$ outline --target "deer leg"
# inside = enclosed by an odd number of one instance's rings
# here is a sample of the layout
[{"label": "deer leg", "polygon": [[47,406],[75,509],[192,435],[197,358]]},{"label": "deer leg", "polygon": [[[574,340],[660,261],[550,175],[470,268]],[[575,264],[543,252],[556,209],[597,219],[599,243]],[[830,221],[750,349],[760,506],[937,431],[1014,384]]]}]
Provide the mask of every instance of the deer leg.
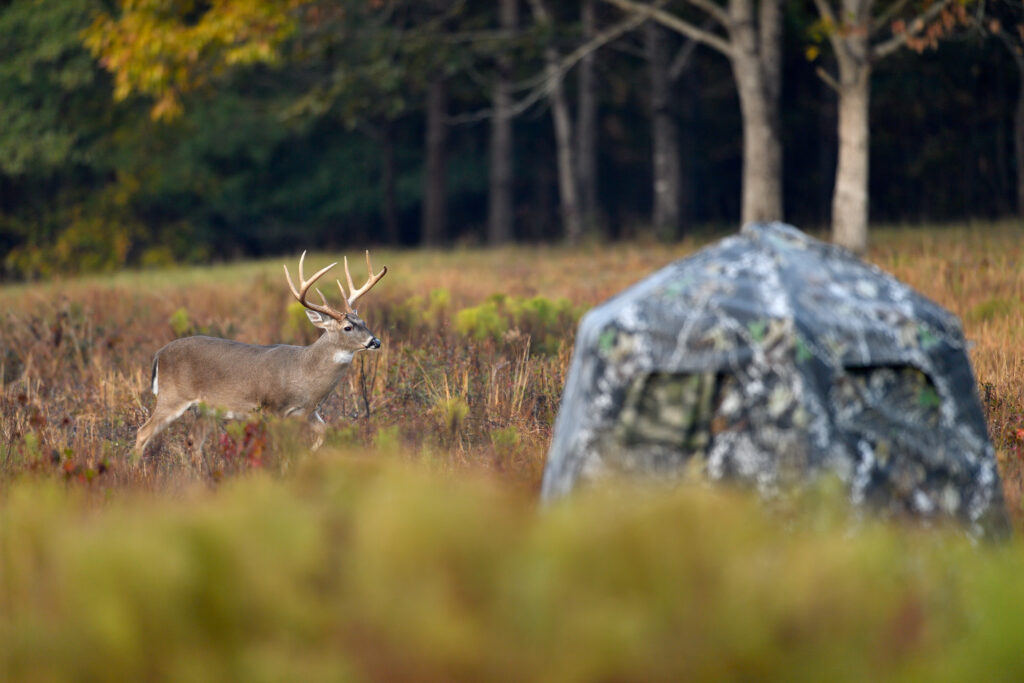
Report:
[{"label": "deer leg", "polygon": [[212,418],[204,414],[200,411],[190,428],[188,434],[187,443],[190,449],[190,453],[192,466],[200,470],[206,465],[204,453],[203,453],[206,441],[208,440],[212,425],[215,424]]},{"label": "deer leg", "polygon": [[325,422],[318,411],[314,411],[309,420],[310,425],[314,433],[314,440],[310,450],[314,451],[318,449],[322,446],[327,426]]},{"label": "deer leg", "polygon": [[139,429],[133,454],[133,460],[137,461],[144,453],[146,447],[151,440],[170,424],[180,417],[194,402],[190,401],[179,402],[169,405],[168,401],[162,401],[158,398],[157,404],[152,415]]}]

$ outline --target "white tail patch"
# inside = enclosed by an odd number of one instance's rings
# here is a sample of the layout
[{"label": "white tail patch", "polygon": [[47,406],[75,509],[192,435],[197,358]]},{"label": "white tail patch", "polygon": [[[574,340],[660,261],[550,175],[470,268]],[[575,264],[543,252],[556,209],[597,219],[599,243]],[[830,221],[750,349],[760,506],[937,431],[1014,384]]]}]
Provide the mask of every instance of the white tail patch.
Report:
[{"label": "white tail patch", "polygon": [[158,363],[155,363],[154,366],[152,386],[152,391],[156,396],[158,393]]}]

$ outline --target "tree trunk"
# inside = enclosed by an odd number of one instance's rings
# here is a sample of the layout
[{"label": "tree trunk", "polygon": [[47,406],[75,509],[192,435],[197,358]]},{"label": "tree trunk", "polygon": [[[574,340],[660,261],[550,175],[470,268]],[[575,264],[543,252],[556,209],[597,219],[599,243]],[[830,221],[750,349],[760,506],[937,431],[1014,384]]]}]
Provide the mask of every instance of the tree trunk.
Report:
[{"label": "tree trunk", "polygon": [[743,126],[743,155],[741,217],[743,222],[781,220],[783,216],[782,167],[782,150],[779,109],[782,69],[782,0],[729,0],[724,7],[713,0],[698,2],[691,0],[690,4],[706,13],[709,21],[723,26],[728,34],[728,39],[650,5],[629,0],[605,0],[627,11],[640,12],[689,37],[710,46],[730,59],[740,103]]},{"label": "tree trunk", "polygon": [[[491,121],[490,162],[488,221],[488,243],[495,245],[510,241],[514,234],[514,159],[511,80],[512,62],[507,52],[497,58],[497,71],[498,75],[493,94],[493,115]],[[516,29],[518,19],[517,0],[500,0],[499,15],[502,30],[510,33]]]},{"label": "tree trunk", "polygon": [[447,112],[447,88],[443,78],[439,76],[430,83],[427,96],[427,113],[426,152],[424,187],[424,197],[422,219],[422,242],[428,246],[437,246],[444,241],[446,233],[447,189],[447,125],[445,120]]},{"label": "tree trunk", "polygon": [[866,252],[868,241],[869,183],[869,114],[871,59],[869,36],[872,0],[843,0],[841,5],[842,15],[851,27],[832,39],[838,67],[838,157],[832,207],[832,241],[859,254]]},{"label": "tree trunk", "polygon": [[[592,230],[596,227],[598,220],[597,189],[597,161],[598,133],[597,128],[598,98],[595,71],[596,53],[590,52],[581,61],[579,67],[579,81],[576,148],[577,174],[581,219],[585,229]],[[594,37],[595,31],[595,0],[582,0],[581,12],[582,38],[585,43]]]},{"label": "tree trunk", "polygon": [[696,220],[698,207],[696,199],[697,191],[695,183],[696,171],[697,141],[700,119],[697,94],[700,90],[700,84],[693,70],[688,70],[682,76],[674,81],[674,87],[679,139],[680,188],[679,193],[680,231],[679,236],[683,237],[687,234],[689,226]]},{"label": "tree trunk", "polygon": [[743,125],[743,156],[741,218],[742,223],[781,220],[783,216],[782,197],[782,150],[778,108],[781,79],[781,54],[780,0],[763,0],[760,9],[760,32],[755,24],[752,0],[733,0],[730,4],[731,34],[733,50],[731,62],[740,102]]},{"label": "tree trunk", "polygon": [[672,240],[678,236],[681,223],[681,172],[677,123],[673,114],[671,103],[671,83],[668,72],[669,67],[666,46],[666,29],[654,22],[648,22],[645,26],[645,39],[650,71],[652,131],[653,199],[653,221],[656,234],[663,240]]},{"label": "tree trunk", "polygon": [[1017,59],[1018,73],[1018,88],[1017,101],[1014,118],[1015,165],[1016,169],[1017,207],[1018,216],[1024,219],[1024,59]]},{"label": "tree trunk", "polygon": [[[548,44],[544,51],[551,109],[555,133],[557,170],[562,217],[566,239],[569,244],[578,244],[582,237],[582,223],[580,217],[575,171],[572,124],[565,92],[564,81],[559,71],[560,56],[554,45]],[[543,0],[530,0],[530,5],[536,22],[543,25],[549,23],[551,19]]]},{"label": "tree trunk", "polygon": [[737,55],[733,60],[733,68],[737,84],[743,124],[743,151],[741,217],[743,223],[759,221],[773,221],[782,219],[782,191],[781,144],[778,130],[773,123],[768,100],[763,90],[757,61]]},{"label": "tree trunk", "polygon": [[[555,133],[558,177],[562,216],[566,238],[569,244],[575,245],[581,241],[583,232],[577,196],[575,172],[573,160],[572,125],[562,79],[558,76],[550,96]],[[556,60],[548,63],[554,65]],[[551,72],[557,67],[552,66]]]},{"label": "tree trunk", "polygon": [[782,72],[782,21],[781,0],[762,0],[759,6],[759,41],[758,46],[759,58],[762,68],[762,77],[770,114],[774,118],[773,125],[776,130],[780,129],[780,111]]},{"label": "tree trunk", "polygon": [[384,228],[384,236],[387,244],[397,244],[401,241],[399,232],[398,221],[396,186],[395,151],[391,133],[391,126],[387,125],[380,139],[382,157],[381,182],[382,201],[381,216]]},{"label": "tree trunk", "polygon": [[838,158],[832,209],[832,241],[861,255],[867,250],[868,232],[869,128],[870,67],[865,63],[857,67],[848,69],[851,73],[841,76],[839,93],[838,130],[839,143]]}]

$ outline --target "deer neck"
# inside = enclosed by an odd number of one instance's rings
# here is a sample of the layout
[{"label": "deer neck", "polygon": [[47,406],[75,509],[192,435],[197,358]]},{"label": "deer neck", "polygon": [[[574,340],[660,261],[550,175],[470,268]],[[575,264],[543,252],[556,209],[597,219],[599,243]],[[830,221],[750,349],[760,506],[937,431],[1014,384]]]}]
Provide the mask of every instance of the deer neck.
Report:
[{"label": "deer neck", "polygon": [[309,364],[317,368],[320,372],[330,375],[336,374],[331,370],[335,370],[339,373],[352,363],[356,351],[343,349],[336,344],[331,333],[327,332],[311,345],[306,347],[305,353]]}]

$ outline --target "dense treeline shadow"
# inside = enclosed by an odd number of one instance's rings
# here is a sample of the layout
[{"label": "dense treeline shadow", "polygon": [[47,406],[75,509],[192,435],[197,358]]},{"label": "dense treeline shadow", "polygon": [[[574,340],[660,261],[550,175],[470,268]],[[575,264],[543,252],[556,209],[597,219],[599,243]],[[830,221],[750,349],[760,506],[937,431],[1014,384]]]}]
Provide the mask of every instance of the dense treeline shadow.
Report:
[{"label": "dense treeline shadow", "polygon": [[[327,61],[293,61],[238,70],[187,96],[182,117],[168,122],[151,119],[151,100],[137,96],[114,102],[112,78],[82,45],[82,34],[102,2],[75,0],[41,11],[37,3],[15,2],[0,10],[0,35],[10,38],[0,57],[0,88],[11,125],[0,126],[0,278],[37,278],[68,271],[108,271],[124,266],[232,259],[293,251],[299,244],[333,248],[355,244],[422,244],[427,125],[423,85],[407,73],[392,91],[394,114],[368,116],[363,100],[317,109],[307,102],[316,71],[332,67]],[[904,51],[877,68],[873,76],[870,192],[872,219],[889,222],[945,221],[1006,216],[1014,211],[1013,111],[1017,74],[1010,54],[993,40],[967,34],[922,54]],[[643,36],[633,31],[594,55],[597,84],[597,210],[586,225],[588,240],[632,238],[651,230],[652,198],[650,83]],[[710,226],[735,226],[739,218],[742,153],[739,106],[727,61],[708,50],[696,49],[675,83],[668,106],[679,130],[681,224],[669,239]],[[813,14],[793,6],[786,10],[782,105],[785,217],[808,230],[828,225],[836,154],[836,100],[816,71],[831,59],[807,52]],[[487,242],[490,120],[459,116],[489,106],[493,54],[459,55],[446,91],[442,232],[430,238],[440,245]],[[538,105],[513,120],[513,239],[528,243],[564,239],[552,128],[546,108]],[[565,48],[579,42],[576,10],[558,7],[554,19],[565,31]],[[516,79],[535,77],[538,63],[516,53]],[[669,35],[667,48],[674,54],[686,47],[682,37]],[[577,73],[568,72],[566,90],[575,93]],[[606,7],[597,16],[606,25],[616,16]]]}]

